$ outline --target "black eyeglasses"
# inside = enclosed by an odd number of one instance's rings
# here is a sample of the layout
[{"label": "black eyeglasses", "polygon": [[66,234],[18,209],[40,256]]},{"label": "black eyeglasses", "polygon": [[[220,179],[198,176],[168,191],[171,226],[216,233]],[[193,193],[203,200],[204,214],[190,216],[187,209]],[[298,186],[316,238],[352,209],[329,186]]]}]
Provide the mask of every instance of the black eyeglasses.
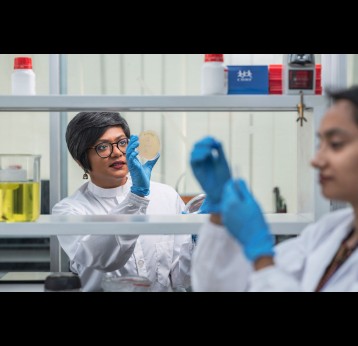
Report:
[{"label": "black eyeglasses", "polygon": [[99,157],[103,158],[107,158],[111,156],[113,152],[113,145],[116,145],[119,150],[124,154],[126,154],[126,150],[129,142],[129,138],[123,138],[118,141],[119,142],[111,143],[101,143],[95,146],[96,147],[91,147],[88,149],[95,149]]}]

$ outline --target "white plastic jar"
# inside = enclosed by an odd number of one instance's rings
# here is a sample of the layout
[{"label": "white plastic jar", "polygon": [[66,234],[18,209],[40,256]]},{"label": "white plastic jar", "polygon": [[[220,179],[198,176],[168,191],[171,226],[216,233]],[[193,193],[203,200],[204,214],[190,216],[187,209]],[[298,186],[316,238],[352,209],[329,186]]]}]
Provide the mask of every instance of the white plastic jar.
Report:
[{"label": "white plastic jar", "polygon": [[226,67],[223,62],[224,60],[223,54],[205,54],[205,62],[202,67],[201,84],[201,95],[227,95],[227,86],[228,72]]},{"label": "white plastic jar", "polygon": [[12,95],[36,95],[36,77],[34,72],[32,69],[32,58],[28,57],[16,57],[14,61],[14,70],[11,76]]}]

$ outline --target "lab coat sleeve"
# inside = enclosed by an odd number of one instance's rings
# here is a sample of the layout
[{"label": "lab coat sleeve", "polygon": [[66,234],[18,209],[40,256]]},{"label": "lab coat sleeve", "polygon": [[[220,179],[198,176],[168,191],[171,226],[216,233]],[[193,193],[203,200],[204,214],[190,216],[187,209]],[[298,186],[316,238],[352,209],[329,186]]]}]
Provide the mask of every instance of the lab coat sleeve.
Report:
[{"label": "lab coat sleeve", "polygon": [[[192,275],[194,291],[237,291],[246,290],[252,292],[297,292],[311,290],[306,281],[307,277],[307,268],[309,256],[317,250],[317,245],[326,239],[327,229],[335,219],[328,215],[315,223],[310,225],[303,230],[300,236],[284,241],[275,247],[275,256],[274,261],[275,265],[255,272],[251,268],[244,265],[245,261],[241,247],[231,237],[225,228],[209,224],[203,225],[199,238],[197,249],[194,253]],[[358,285],[354,282],[346,291],[358,291]],[[337,228],[333,224],[333,231]]]},{"label": "lab coat sleeve", "polygon": [[181,289],[179,288],[188,289],[191,285],[191,261],[194,248],[194,244],[191,235],[174,235],[174,258],[170,274],[172,287],[175,289]]},{"label": "lab coat sleeve", "polygon": [[315,230],[315,226],[311,225],[302,232],[301,236],[284,242],[276,247],[275,266],[254,272],[251,264],[249,264],[245,257],[241,247],[231,236],[224,227],[208,223],[202,227],[197,248],[194,253],[192,275],[193,287],[195,291],[249,291],[253,292],[298,291],[302,291],[301,282],[302,274],[304,270],[305,262],[310,246],[310,241]]},{"label": "lab coat sleeve", "polygon": [[[78,265],[84,267],[90,267],[101,271],[110,272],[120,269],[124,266],[134,251],[138,235],[119,236],[109,235],[88,235],[84,236],[58,236],[60,244],[69,257],[75,268]],[[131,193],[129,193],[121,204],[108,214],[136,214],[140,215],[145,214],[149,201],[148,199],[137,196]],[[70,203],[61,203],[53,208],[52,214],[61,215],[85,215],[80,206],[75,206]]]},{"label": "lab coat sleeve", "polygon": [[252,265],[246,260],[241,247],[231,236],[223,226],[215,225],[208,221],[201,228],[198,240],[198,243],[193,255],[192,274],[192,286],[194,291],[211,291],[224,292],[243,291],[247,290],[249,277],[252,272]]},{"label": "lab coat sleeve", "polygon": [[141,197],[134,194],[130,192],[123,201],[116,208],[112,209],[109,213],[111,215],[125,214],[134,215],[145,215],[150,200],[144,197]]},{"label": "lab coat sleeve", "polygon": [[358,292],[358,283],[356,283],[352,284],[352,285],[348,290],[348,292]]},{"label": "lab coat sleeve", "polygon": [[[174,245],[173,260],[170,272],[171,284],[174,290],[187,289],[191,286],[191,263],[194,246],[191,235],[174,235]],[[176,209],[177,214],[182,214],[186,206],[178,194],[177,196],[176,203]]]},{"label": "lab coat sleeve", "polygon": [[301,292],[302,290],[299,282],[294,276],[275,266],[272,266],[253,273],[250,279],[250,292]]},{"label": "lab coat sleeve", "polygon": [[308,252],[311,252],[310,248],[312,245],[312,240],[316,231],[316,225],[312,224],[305,229],[298,237],[285,241],[278,245],[275,249],[276,254],[274,259],[275,265],[259,271],[254,272],[250,278],[249,291],[254,292],[299,292],[304,291],[302,287],[302,278],[305,267]]}]

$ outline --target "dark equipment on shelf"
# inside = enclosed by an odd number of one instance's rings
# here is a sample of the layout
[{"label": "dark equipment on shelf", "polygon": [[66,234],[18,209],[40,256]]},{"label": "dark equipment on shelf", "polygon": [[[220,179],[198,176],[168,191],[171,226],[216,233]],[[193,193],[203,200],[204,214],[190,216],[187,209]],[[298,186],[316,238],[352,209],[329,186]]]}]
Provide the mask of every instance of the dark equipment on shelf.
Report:
[{"label": "dark equipment on shelf", "polygon": [[275,204],[276,213],[287,213],[287,206],[285,202],[285,201],[280,194],[280,191],[278,187],[275,187],[273,191],[274,194]]}]

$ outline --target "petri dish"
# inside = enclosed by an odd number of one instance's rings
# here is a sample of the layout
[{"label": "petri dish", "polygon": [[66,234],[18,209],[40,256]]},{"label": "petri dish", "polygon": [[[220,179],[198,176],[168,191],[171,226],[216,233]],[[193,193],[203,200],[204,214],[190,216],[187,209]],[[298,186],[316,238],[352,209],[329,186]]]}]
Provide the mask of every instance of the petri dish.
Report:
[{"label": "petri dish", "polygon": [[206,194],[199,194],[187,203],[184,210],[184,213],[189,214],[197,214],[206,197]]},{"label": "petri dish", "polygon": [[119,276],[121,277],[116,276],[111,273],[106,273],[102,279],[102,288],[104,292],[150,292],[152,283],[149,279],[141,276]]},{"label": "petri dish", "polygon": [[140,158],[146,160],[152,160],[156,158],[159,153],[160,149],[160,142],[159,137],[155,131],[148,130],[140,133],[139,138],[139,142],[140,144],[138,148],[137,148]]}]

